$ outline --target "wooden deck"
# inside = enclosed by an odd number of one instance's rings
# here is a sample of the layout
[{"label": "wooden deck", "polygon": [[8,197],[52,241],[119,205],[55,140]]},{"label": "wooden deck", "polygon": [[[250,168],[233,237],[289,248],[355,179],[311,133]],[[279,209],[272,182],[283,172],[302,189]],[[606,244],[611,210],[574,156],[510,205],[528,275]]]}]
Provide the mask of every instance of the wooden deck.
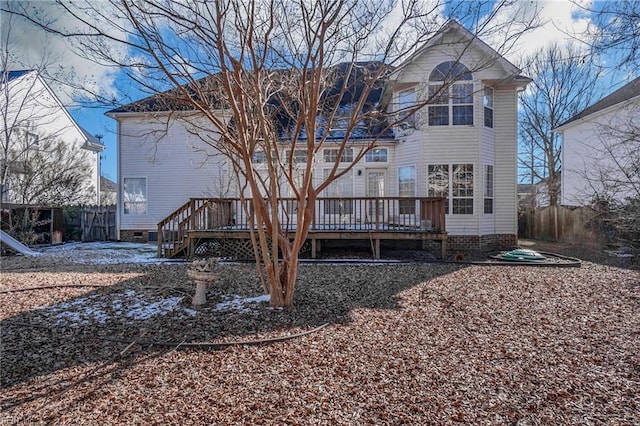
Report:
[{"label": "wooden deck", "polygon": [[[446,254],[445,199],[438,197],[410,198],[403,197],[351,197],[347,198],[320,198],[316,200],[313,220],[307,238],[311,245],[312,258],[316,257],[324,240],[367,240],[371,242],[375,259],[380,258],[380,241],[388,240],[422,241],[423,249],[428,241],[436,241],[440,243],[442,259]],[[234,198],[193,198],[158,224],[158,257],[192,257],[201,245],[211,241],[250,241],[250,231],[246,214],[251,201]],[[294,238],[296,231],[296,199],[281,199],[278,211],[280,222],[290,238]]]}]

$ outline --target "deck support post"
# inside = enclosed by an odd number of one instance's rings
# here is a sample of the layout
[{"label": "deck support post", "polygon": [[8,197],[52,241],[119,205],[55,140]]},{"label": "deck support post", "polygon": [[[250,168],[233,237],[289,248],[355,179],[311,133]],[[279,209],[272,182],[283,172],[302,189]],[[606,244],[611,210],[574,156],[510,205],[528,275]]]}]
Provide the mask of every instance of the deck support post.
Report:
[{"label": "deck support post", "polygon": [[375,260],[379,260],[380,258],[380,239],[378,238],[377,240],[376,238],[374,242],[375,246],[375,251],[374,256]]},{"label": "deck support post", "polygon": [[316,259],[317,255],[317,240],[314,238],[313,237],[311,241],[312,249],[311,247],[312,253],[312,259]]}]

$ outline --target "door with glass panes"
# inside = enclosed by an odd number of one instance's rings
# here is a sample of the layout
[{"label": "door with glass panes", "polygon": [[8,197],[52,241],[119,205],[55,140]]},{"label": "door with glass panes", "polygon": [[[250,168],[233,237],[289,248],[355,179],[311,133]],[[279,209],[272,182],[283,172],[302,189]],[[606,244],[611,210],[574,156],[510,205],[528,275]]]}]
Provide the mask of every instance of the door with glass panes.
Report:
[{"label": "door with glass panes", "polygon": [[[382,169],[366,169],[366,185],[367,197],[384,197],[386,190],[386,170]],[[367,222],[372,223],[384,223],[386,214],[384,200],[367,200]]]}]

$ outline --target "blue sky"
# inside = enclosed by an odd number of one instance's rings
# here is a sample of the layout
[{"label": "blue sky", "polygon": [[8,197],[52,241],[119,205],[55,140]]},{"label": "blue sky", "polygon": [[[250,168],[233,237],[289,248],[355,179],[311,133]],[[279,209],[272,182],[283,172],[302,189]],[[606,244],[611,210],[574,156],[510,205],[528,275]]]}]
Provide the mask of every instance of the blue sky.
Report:
[{"label": "blue sky", "polygon": [[[63,40],[56,39],[42,33],[27,23],[22,22],[14,26],[12,36],[15,40],[15,47],[13,51],[20,64],[31,63],[46,55],[53,67],[62,67],[73,70],[80,80],[91,80],[94,89],[113,97],[117,105],[121,105],[146,96],[133,85],[117,69],[99,66],[73,54]],[[566,34],[579,34],[586,29],[590,21],[589,17],[568,0],[541,0],[539,1],[523,1],[525,12],[534,13],[545,23],[543,27],[522,36],[514,50],[507,58],[517,66],[521,58],[555,42],[561,44],[568,43],[571,38]],[[117,153],[116,122],[103,114],[110,108],[100,107],[80,107],[69,93],[56,92],[76,121],[90,133],[102,135],[106,149],[102,154],[102,174],[115,181],[117,177]],[[619,69],[617,74],[610,74],[603,81],[602,91],[612,90],[628,81],[631,76]],[[510,18],[499,13],[494,19],[506,21]],[[445,8],[446,13],[453,9],[454,1]],[[39,7],[51,4],[38,2]],[[2,16],[3,24],[7,16]],[[491,45],[491,40],[483,40]]]}]

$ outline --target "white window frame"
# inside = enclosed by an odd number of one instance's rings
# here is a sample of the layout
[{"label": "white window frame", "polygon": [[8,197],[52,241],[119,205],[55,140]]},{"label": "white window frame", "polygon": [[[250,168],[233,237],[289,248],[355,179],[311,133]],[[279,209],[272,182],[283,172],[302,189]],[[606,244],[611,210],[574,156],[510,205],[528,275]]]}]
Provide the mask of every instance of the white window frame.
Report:
[{"label": "white window frame", "polygon": [[[330,183],[328,187],[323,190],[322,197],[335,198],[342,198],[340,197],[350,198],[354,196],[354,176],[353,169],[352,169],[344,175]],[[355,213],[353,200],[346,202],[336,202],[333,200],[324,200],[324,215],[350,215]],[[332,169],[330,168],[324,168],[322,171],[323,180],[326,180]],[[349,185],[343,181],[350,178],[350,185]],[[347,190],[348,194],[342,194],[343,190]]]},{"label": "white window frame", "polygon": [[[417,94],[415,88],[411,88],[397,92],[397,107],[396,111],[401,111],[405,109],[410,108],[416,105],[417,101]],[[415,113],[403,112],[398,117],[399,121],[403,122],[411,126],[415,126]]]},{"label": "white window frame", "polygon": [[488,215],[493,215],[495,207],[494,202],[494,191],[495,183],[494,166],[489,164],[485,164],[484,166],[483,205],[483,214]]},{"label": "white window frame", "polygon": [[[308,150],[304,149],[295,149],[293,153],[293,164],[306,164],[307,162],[308,154]],[[285,153],[286,163],[289,164],[290,160],[289,155],[290,157],[291,151],[286,149]]]},{"label": "white window frame", "polygon": [[[143,216],[148,214],[148,181],[147,177],[135,176],[130,176],[126,177],[123,177],[122,184],[123,193],[122,197],[123,207],[123,214],[126,215],[131,216],[135,215],[139,216]],[[127,201],[128,194],[126,188],[127,184],[127,180],[144,180],[144,193],[140,195],[142,195],[144,201]],[[137,205],[135,206],[141,205],[145,207],[142,210],[137,208],[132,211],[131,207],[127,208],[129,204]]]},{"label": "white window frame", "polygon": [[259,150],[261,151],[254,151],[253,155],[252,156],[252,162],[255,164],[266,164],[267,162],[267,156],[265,151]]},{"label": "white window frame", "polygon": [[[339,150],[338,148],[324,148],[323,151],[323,162],[328,163],[336,163]],[[340,163],[345,163],[343,162],[349,163],[353,162],[354,155],[353,148],[345,148],[340,159]]]},{"label": "white window frame", "polygon": [[[398,197],[416,197],[417,191],[417,168],[415,164],[410,165],[402,165],[398,167]],[[398,214],[403,215],[414,215],[416,212],[416,205],[415,201],[400,200],[398,206]],[[412,173],[413,186],[413,190],[411,191],[411,188],[407,188],[403,189],[403,183],[401,180],[401,169],[412,169],[411,175]],[[411,194],[407,194],[403,192],[413,192]]]},{"label": "white window frame", "polygon": [[388,163],[388,148],[378,147],[369,150],[365,156],[365,163]]},{"label": "white window frame", "polygon": [[490,87],[485,87],[483,95],[483,121],[484,127],[490,128],[494,128],[494,89]]},{"label": "white window frame", "polygon": [[[434,99],[429,103],[428,110],[428,124],[433,127],[446,126],[474,126],[474,93],[473,82],[464,79],[463,81],[450,84],[449,87],[443,88],[441,84],[429,84],[429,97],[434,96]],[[447,123],[437,124],[433,121],[436,108],[444,109],[447,113]],[[467,115],[456,114],[457,111],[465,111],[471,106],[470,122],[456,123],[456,119],[462,117],[466,117]]]},{"label": "white window frame", "polygon": [[[474,215],[474,165],[471,163],[466,163],[464,164],[452,164],[450,176],[451,182],[451,198],[451,210],[452,214],[461,215]],[[471,182],[466,184],[463,182],[468,178],[469,172],[471,177]]]},{"label": "white window frame", "polygon": [[[427,165],[427,193],[429,197],[446,197],[446,206],[445,213],[460,216],[466,216],[473,215],[475,210],[474,186],[475,184],[475,167],[473,163],[436,163]],[[458,172],[460,167],[466,168],[470,165],[471,180],[470,184],[466,189],[457,187],[460,183],[458,180]],[[439,178],[440,189],[436,190],[432,187],[437,181],[432,181],[434,171],[431,168],[442,168],[446,174],[445,181]],[[464,170],[465,175],[469,173],[469,170]],[[460,205],[463,200],[466,205]]]},{"label": "white window frame", "polygon": [[[475,98],[473,76],[465,65],[457,61],[446,61],[439,64],[434,68],[429,76],[428,93],[429,105],[427,109],[427,121],[429,126],[473,126],[475,121],[474,117],[475,109],[474,102]],[[455,122],[462,117],[468,119],[463,122]],[[463,114],[460,112],[467,112],[470,107],[470,114]]]}]

